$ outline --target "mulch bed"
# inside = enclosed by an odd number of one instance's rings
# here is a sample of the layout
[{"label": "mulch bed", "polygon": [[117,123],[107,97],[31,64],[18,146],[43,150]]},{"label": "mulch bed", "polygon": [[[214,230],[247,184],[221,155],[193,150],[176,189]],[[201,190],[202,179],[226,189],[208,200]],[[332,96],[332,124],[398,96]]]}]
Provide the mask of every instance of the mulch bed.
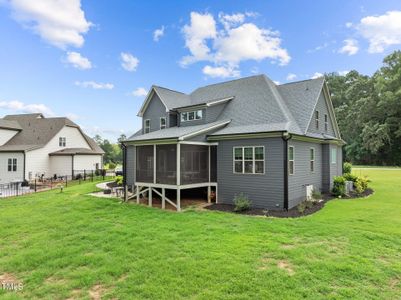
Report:
[{"label": "mulch bed", "polygon": [[[245,215],[261,216],[283,218],[296,218],[305,216],[310,215],[318,211],[324,207],[327,202],[333,199],[339,199],[330,194],[323,194],[321,198],[324,198],[310,208],[306,208],[304,212],[300,213],[296,207],[293,208],[287,211],[284,210],[280,211],[269,211],[265,209],[253,208],[249,210],[242,212],[235,212],[234,210],[235,206],[231,204],[225,204],[219,203],[210,205],[205,207],[206,209],[214,211],[218,211],[227,212]],[[358,198],[363,198],[373,194],[373,190],[369,188],[359,195],[355,193],[351,193],[349,196],[340,198],[343,200]]]}]

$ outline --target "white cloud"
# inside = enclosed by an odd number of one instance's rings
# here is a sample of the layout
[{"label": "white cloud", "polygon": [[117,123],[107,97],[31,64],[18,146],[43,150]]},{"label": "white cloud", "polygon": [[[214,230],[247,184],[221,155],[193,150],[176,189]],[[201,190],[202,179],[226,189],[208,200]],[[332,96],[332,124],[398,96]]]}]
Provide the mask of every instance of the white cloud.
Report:
[{"label": "white cloud", "polygon": [[350,55],[348,56],[355,55],[359,50],[358,41],[357,41],[353,39],[346,39],[343,41],[344,45],[344,46],[339,49],[339,53],[345,54]]},{"label": "white cloud", "polygon": [[202,70],[203,74],[210,76],[209,77],[216,78],[220,78],[239,77],[240,73],[238,69],[228,67],[220,66],[213,67],[209,65],[206,65]]},{"label": "white cloud", "polygon": [[352,22],[348,22],[344,25],[348,28],[350,28],[354,25],[353,24]]},{"label": "white cloud", "polygon": [[342,70],[344,71],[338,71],[338,74],[341,76],[345,76],[351,71],[347,70]]},{"label": "white cloud", "polygon": [[83,35],[88,32],[92,24],[86,20],[84,11],[82,10],[80,0],[70,0],[66,1],[54,0],[10,0],[9,3],[12,9],[14,18],[24,26],[32,30],[48,43],[57,47],[64,49],[68,46],[81,47],[84,43],[84,39]]},{"label": "white cloud", "polygon": [[129,53],[122,52],[120,55],[121,61],[121,65],[125,70],[130,71],[136,71],[137,68],[139,63],[139,59],[131,54]]},{"label": "white cloud", "polygon": [[185,39],[185,45],[191,54],[182,58],[181,63],[182,66],[188,66],[189,64],[201,61],[212,63],[215,65],[202,68],[205,74],[218,77],[218,74],[226,75],[231,73],[230,77],[234,77],[239,76],[239,66],[242,61],[251,60],[261,61],[265,59],[269,59],[282,65],[288,64],[291,58],[286,49],[282,48],[281,43],[281,39],[278,32],[268,29],[260,28],[252,23],[245,23],[247,17],[254,16],[254,13],[240,13],[229,15],[222,13],[218,14],[218,19],[221,24],[219,27],[214,17],[210,13],[202,14],[195,12],[191,12],[191,17],[190,24],[183,27],[183,31]]},{"label": "white cloud", "polygon": [[160,38],[164,36],[164,32],[165,28],[163,25],[161,28],[157,29],[153,32],[153,39],[156,43],[157,42],[161,39]]},{"label": "white cloud", "polygon": [[297,75],[292,73],[289,73],[286,78],[287,81],[291,81],[296,79],[297,77]]},{"label": "white cloud", "polygon": [[83,70],[90,69],[92,68],[92,65],[88,58],[85,57],[80,54],[81,53],[75,52],[67,52],[67,54],[66,61],[74,66],[75,68]]},{"label": "white cloud", "polygon": [[46,115],[53,116],[54,114],[52,110],[50,108],[43,104],[26,104],[20,101],[19,101],[13,100],[15,101],[0,101],[0,109],[4,109],[9,110],[15,113],[41,113]]},{"label": "white cloud", "polygon": [[325,76],[324,75],[324,74],[317,72],[315,72],[311,77],[311,79],[315,79],[321,77]]},{"label": "white cloud", "polygon": [[141,87],[139,87],[135,89],[131,94],[136,97],[143,97],[147,95],[148,93],[148,92],[145,88]]},{"label": "white cloud", "polygon": [[93,81],[85,81],[81,82],[76,80],[75,85],[86,88],[101,89],[105,89],[110,90],[114,88],[114,85],[110,83],[100,83]]},{"label": "white cloud", "polygon": [[363,37],[369,41],[369,45],[368,52],[373,53],[380,53],[390,46],[395,45],[401,44],[401,11],[387,11],[384,15],[376,16],[369,16],[362,18],[360,22],[356,27],[358,31]]}]

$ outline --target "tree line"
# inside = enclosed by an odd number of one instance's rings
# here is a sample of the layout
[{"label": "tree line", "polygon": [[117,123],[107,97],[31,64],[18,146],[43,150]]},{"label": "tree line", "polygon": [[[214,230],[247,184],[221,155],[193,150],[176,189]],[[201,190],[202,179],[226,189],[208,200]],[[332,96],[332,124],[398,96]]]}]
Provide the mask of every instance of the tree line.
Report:
[{"label": "tree line", "polygon": [[325,74],[335,111],[337,120],[343,139],[347,143],[344,148],[346,160],[355,164],[384,165],[401,165],[401,51],[396,51],[384,58],[382,67],[377,70],[372,76],[363,75],[354,70],[342,76],[337,73]]},{"label": "tree line", "polygon": [[99,135],[97,135],[93,138],[96,142],[102,149],[105,152],[103,160],[104,160],[104,164],[107,164],[113,166],[117,165],[122,163],[123,156],[121,147],[120,142],[126,139],[126,137],[123,133],[119,138],[117,143],[111,143],[108,139],[104,139]]}]

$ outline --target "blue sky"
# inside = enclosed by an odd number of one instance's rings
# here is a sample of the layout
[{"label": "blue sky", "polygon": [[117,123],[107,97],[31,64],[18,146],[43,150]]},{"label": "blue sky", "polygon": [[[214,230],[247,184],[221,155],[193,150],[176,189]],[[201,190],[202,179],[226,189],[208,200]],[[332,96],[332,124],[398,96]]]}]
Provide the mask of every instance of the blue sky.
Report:
[{"label": "blue sky", "polygon": [[145,92],[154,84],[189,93],[196,87],[255,74],[264,73],[278,83],[307,79],[328,72],[344,72],[355,69],[364,74],[371,74],[380,66],[384,56],[401,47],[401,1],[320,1],[249,1],[88,1],[70,0],[63,2],[55,0],[0,0],[0,36],[2,41],[0,52],[0,116],[7,114],[40,111],[49,116],[69,116],[91,135],[99,134],[114,141],[122,132],[128,135],[140,128],[140,120],[136,115],[143,101]]}]

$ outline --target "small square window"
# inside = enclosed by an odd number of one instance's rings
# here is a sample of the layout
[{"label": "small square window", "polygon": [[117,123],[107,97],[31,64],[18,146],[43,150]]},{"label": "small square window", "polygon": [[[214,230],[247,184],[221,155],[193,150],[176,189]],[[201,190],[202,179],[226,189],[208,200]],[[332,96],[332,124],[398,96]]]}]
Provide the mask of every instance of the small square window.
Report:
[{"label": "small square window", "polygon": [[150,132],[151,127],[150,120],[151,119],[146,119],[145,121],[144,128],[144,132],[145,134]]},{"label": "small square window", "polygon": [[331,162],[332,164],[336,164],[337,162],[337,150],[336,148],[332,148],[331,151]]},{"label": "small square window", "polygon": [[166,117],[161,117],[160,120],[160,129],[165,129],[166,127]]},{"label": "small square window", "polygon": [[62,147],[66,147],[66,138],[64,137],[60,137],[59,140],[59,146]]}]

